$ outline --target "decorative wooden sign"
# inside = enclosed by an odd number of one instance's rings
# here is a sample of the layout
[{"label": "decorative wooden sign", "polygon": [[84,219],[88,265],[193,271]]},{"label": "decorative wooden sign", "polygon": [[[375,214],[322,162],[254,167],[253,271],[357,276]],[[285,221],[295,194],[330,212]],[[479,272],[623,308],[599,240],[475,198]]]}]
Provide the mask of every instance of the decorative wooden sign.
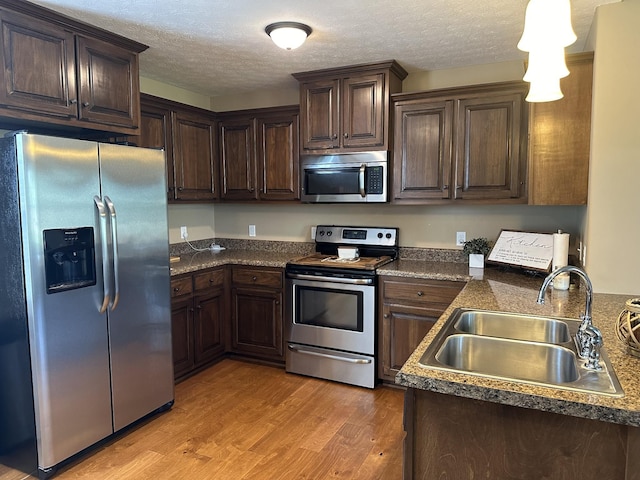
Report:
[{"label": "decorative wooden sign", "polygon": [[551,268],[553,253],[553,234],[527,232],[508,230],[502,230],[499,237],[496,241],[487,259],[488,262],[520,267],[528,269],[549,272]]}]

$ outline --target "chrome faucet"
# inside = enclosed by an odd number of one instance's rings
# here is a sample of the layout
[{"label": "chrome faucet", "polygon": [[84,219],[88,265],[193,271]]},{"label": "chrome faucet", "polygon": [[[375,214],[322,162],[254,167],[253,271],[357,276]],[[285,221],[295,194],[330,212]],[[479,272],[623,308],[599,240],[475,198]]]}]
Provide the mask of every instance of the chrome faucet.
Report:
[{"label": "chrome faucet", "polygon": [[603,344],[603,339],[600,330],[592,324],[592,305],[593,289],[591,281],[585,272],[580,268],[573,266],[564,266],[550,273],[545,279],[540,289],[537,300],[537,304],[544,304],[544,298],[546,290],[555,277],[564,273],[575,273],[581,277],[586,287],[586,301],[584,314],[580,315],[581,323],[575,337],[576,344],[579,356],[586,360],[585,367],[592,370],[601,370],[602,368],[599,362],[600,356],[600,350]]}]

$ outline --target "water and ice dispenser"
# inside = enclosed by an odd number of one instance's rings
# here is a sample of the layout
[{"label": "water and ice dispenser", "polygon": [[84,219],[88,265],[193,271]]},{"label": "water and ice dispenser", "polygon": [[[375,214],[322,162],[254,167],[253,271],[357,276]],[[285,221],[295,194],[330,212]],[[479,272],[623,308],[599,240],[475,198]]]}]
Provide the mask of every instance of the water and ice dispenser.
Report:
[{"label": "water and ice dispenser", "polygon": [[79,228],[53,229],[43,230],[46,279],[46,294],[51,294],[84,287],[96,284],[95,252],[94,245],[94,231],[92,227],[83,227]]}]

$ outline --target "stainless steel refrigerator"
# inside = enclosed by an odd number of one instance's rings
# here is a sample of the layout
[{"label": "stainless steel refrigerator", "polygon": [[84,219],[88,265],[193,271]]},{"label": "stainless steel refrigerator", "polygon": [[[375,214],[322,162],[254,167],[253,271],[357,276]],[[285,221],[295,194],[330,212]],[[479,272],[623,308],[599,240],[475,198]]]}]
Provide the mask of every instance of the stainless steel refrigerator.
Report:
[{"label": "stainless steel refrigerator", "polygon": [[45,478],[55,472],[60,463],[154,411],[170,408],[174,399],[171,345],[170,286],[164,153],[158,150],[20,133],[0,140],[0,464]]}]

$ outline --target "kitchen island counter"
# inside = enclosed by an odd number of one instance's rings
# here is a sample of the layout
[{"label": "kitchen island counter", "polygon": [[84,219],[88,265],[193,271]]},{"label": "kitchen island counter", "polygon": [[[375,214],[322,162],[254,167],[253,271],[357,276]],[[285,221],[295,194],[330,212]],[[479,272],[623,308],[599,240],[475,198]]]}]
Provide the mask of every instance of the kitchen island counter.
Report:
[{"label": "kitchen island counter", "polygon": [[569,291],[548,290],[545,305],[537,305],[536,298],[544,277],[538,276],[534,277],[517,271],[508,272],[494,268],[485,268],[481,279],[470,277],[467,264],[438,264],[433,262],[399,261],[384,267],[377,272],[382,275],[412,276],[445,280],[468,280],[467,284],[410,357],[396,377],[396,383],[407,387],[480,400],[632,426],[640,426],[640,386],[637,379],[640,369],[640,359],[628,355],[624,346],[616,336],[615,329],[617,317],[624,308],[628,295],[595,294],[593,301],[593,323],[602,330],[605,348],[624,392],[623,397],[584,393],[511,381],[506,381],[450,371],[431,369],[420,366],[419,360],[447,319],[456,308],[472,308],[578,319],[585,306],[585,291],[572,284]]}]

